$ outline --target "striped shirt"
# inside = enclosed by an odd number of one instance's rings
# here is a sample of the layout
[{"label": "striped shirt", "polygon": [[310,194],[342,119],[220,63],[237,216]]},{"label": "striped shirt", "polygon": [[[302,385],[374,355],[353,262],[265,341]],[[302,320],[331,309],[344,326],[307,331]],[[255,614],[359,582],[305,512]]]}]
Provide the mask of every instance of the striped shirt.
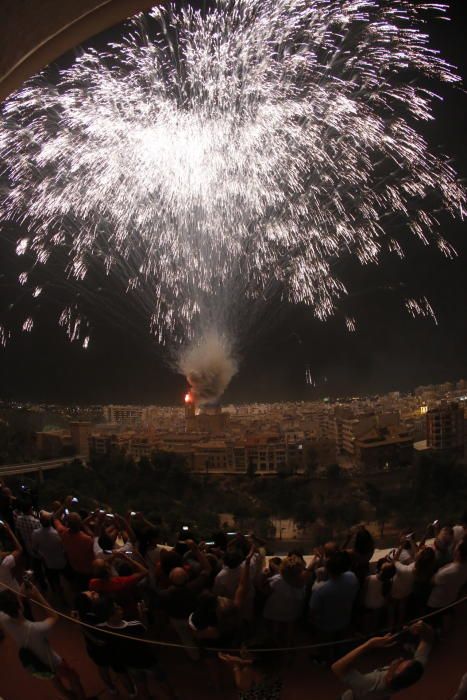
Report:
[{"label": "striped shirt", "polygon": [[15,518],[15,529],[26,551],[30,556],[34,556],[32,540],[32,535],[34,531],[40,527],[40,521],[32,515],[18,514]]}]

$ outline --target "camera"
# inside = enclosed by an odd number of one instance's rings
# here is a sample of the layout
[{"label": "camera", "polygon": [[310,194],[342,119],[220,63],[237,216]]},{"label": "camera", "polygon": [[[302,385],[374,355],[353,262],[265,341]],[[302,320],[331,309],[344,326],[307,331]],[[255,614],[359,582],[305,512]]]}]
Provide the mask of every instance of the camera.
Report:
[{"label": "camera", "polygon": [[22,579],[25,586],[26,587],[31,587],[34,576],[34,572],[31,570],[25,570],[23,575],[23,579]]}]

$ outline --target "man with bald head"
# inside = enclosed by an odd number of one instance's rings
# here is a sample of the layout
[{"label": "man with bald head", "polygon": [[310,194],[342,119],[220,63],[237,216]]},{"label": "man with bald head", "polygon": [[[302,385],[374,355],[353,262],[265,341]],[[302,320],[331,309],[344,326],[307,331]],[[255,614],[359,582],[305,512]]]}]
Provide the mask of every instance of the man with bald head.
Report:
[{"label": "man with bald head", "polygon": [[[138,583],[147,577],[149,573],[148,569],[143,565],[123,552],[116,552],[104,559],[96,559],[93,564],[93,576],[89,583],[89,590],[111,595],[122,608],[125,617],[133,617],[138,615],[137,603],[138,599],[136,590]],[[125,564],[129,572],[128,575],[115,575],[112,566],[117,559]]]},{"label": "man with bald head", "polygon": [[193,540],[187,540],[187,544],[200,566],[200,571],[193,579],[184,567],[176,567],[171,570],[169,576],[170,585],[167,590],[158,591],[158,598],[162,607],[169,616],[171,625],[177,633],[181,641],[185,646],[186,652],[191,659],[198,660],[200,656],[198,649],[194,648],[196,644],[188,624],[188,618],[196,608],[200,593],[206,588],[211,572],[211,565],[205,553],[201,551]]}]

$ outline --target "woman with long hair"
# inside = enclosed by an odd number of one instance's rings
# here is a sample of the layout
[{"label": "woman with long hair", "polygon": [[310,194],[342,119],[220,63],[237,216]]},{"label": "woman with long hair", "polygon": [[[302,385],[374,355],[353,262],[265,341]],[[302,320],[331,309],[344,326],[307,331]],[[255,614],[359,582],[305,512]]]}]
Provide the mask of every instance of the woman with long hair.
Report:
[{"label": "woman with long hair", "polygon": [[279,700],[282,689],[282,681],[279,674],[280,660],[278,652],[273,649],[265,651],[263,646],[263,650],[256,652],[254,648],[250,648],[239,656],[227,654],[219,654],[219,658],[228,665],[233,674],[238,693],[239,700]]},{"label": "woman with long hair", "polygon": [[377,573],[366,577],[364,593],[365,627],[365,632],[372,632],[384,623],[384,613],[389,602],[393,580],[396,570],[394,563],[388,562],[385,558],[379,560],[377,564]]},{"label": "woman with long hair", "polygon": [[432,547],[423,547],[418,551],[415,561],[407,567],[412,569],[414,578],[412,591],[408,599],[407,614],[409,619],[414,619],[419,617],[425,613],[427,608],[427,602],[432,589],[432,579],[437,567],[436,554]]}]

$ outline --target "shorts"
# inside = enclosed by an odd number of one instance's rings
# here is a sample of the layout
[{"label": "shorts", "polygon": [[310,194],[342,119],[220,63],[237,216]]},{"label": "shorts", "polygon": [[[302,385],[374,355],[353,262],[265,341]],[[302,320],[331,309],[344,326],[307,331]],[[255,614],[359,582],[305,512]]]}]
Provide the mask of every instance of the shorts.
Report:
[{"label": "shorts", "polygon": [[65,575],[66,571],[66,567],[59,569],[55,569],[44,567],[46,577],[50,585],[53,590],[58,590],[61,586],[60,577]]},{"label": "shorts", "polygon": [[60,663],[54,667],[55,673],[58,678],[68,680],[73,679],[73,680],[77,677],[77,672],[67,663],[65,659],[61,658]]},{"label": "shorts", "polygon": [[154,676],[158,682],[167,682],[167,674],[156,664],[152,665],[154,666],[143,668],[127,667],[129,675],[133,677],[137,681],[143,681],[148,673]]},{"label": "shorts", "polygon": [[109,667],[111,664],[111,655],[106,647],[100,648],[96,646],[94,647],[87,647],[87,651],[88,655],[95,665],[99,667]]}]

